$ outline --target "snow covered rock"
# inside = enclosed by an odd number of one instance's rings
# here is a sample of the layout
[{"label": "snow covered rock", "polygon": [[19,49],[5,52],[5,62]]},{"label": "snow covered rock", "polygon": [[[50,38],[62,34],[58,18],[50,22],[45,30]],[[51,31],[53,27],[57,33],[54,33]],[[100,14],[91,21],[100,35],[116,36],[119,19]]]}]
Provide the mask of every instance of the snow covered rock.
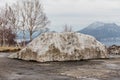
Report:
[{"label": "snow covered rock", "polygon": [[115,45],[111,45],[113,46],[108,47],[108,53],[114,55],[120,55],[120,46]]},{"label": "snow covered rock", "polygon": [[54,61],[62,61],[77,60],[86,59],[103,58],[108,58],[108,55],[106,47],[98,41],[93,37],[88,35],[86,35],[79,33],[70,32],[66,32],[64,33],[46,33],[42,34],[38,37],[35,39],[23,49],[20,52],[10,55],[11,58],[16,58],[26,60],[34,60],[39,62]]}]

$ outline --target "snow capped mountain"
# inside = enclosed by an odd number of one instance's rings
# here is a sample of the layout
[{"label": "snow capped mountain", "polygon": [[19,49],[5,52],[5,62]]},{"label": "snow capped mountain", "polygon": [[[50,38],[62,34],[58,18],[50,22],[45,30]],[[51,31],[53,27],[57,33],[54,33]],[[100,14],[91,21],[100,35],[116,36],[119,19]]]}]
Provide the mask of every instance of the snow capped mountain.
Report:
[{"label": "snow capped mountain", "polygon": [[102,22],[97,22],[99,21],[95,22],[89,25],[89,26],[91,26],[86,28],[95,29],[101,26],[104,26],[104,23]]},{"label": "snow capped mountain", "polygon": [[89,26],[85,28],[80,31],[77,32],[79,32],[90,35],[94,36],[96,39],[102,42],[103,40],[106,41],[104,40],[108,41],[112,41],[110,40],[115,41],[116,41],[117,38],[117,42],[119,37],[120,39],[120,26],[116,25],[118,24],[112,23],[107,23],[99,22],[95,22],[93,23],[89,25],[87,25]]}]

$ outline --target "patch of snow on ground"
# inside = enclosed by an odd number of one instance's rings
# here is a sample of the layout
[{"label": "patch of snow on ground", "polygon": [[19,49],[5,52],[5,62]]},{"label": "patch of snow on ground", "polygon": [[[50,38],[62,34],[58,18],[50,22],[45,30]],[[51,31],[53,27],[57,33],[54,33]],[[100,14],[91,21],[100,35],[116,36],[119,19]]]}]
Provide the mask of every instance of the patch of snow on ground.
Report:
[{"label": "patch of snow on ground", "polygon": [[0,57],[3,58],[3,57],[7,57],[11,54],[9,53],[0,53]]},{"label": "patch of snow on ground", "polygon": [[120,69],[119,65],[116,64],[106,63],[105,66],[110,69]]},{"label": "patch of snow on ground", "polygon": [[88,78],[84,77],[79,79],[84,80],[98,80],[100,79],[92,78]]}]

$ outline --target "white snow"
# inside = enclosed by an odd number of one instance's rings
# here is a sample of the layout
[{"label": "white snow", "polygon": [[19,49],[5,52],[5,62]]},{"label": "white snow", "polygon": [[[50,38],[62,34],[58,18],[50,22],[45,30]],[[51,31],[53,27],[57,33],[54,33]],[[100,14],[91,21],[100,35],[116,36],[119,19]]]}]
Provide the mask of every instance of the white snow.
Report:
[{"label": "white snow", "polygon": [[[37,58],[41,60],[42,59],[44,61],[50,60],[48,61],[55,60],[72,60],[70,59],[75,60],[80,60],[82,58],[86,59],[93,58],[106,58],[107,56],[107,50],[104,45],[97,41],[94,37],[87,35],[86,35],[79,33],[69,32],[67,32],[63,33],[45,33],[41,35],[35,39],[29,44],[27,46],[25,49],[21,50],[19,54],[22,55],[24,52],[24,54],[29,53],[25,51],[28,49],[32,51],[32,52],[37,53]],[[44,56],[41,58],[39,58],[39,56]],[[63,57],[63,59],[60,58]],[[98,55],[100,56],[97,56]],[[80,56],[82,57],[79,57]],[[27,58],[28,60],[28,57]]]}]

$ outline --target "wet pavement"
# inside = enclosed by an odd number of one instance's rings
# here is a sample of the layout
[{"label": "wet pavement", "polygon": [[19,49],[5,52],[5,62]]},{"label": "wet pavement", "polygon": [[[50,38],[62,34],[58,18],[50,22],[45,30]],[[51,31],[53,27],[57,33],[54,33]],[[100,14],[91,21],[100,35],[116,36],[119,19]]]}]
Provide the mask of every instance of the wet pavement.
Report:
[{"label": "wet pavement", "polygon": [[120,58],[106,59],[89,60],[81,61],[77,61],[59,62],[51,62],[41,63],[30,61],[25,61],[14,59],[10,59],[6,57],[10,54],[12,53],[1,53],[0,56],[0,80],[120,80]]}]

